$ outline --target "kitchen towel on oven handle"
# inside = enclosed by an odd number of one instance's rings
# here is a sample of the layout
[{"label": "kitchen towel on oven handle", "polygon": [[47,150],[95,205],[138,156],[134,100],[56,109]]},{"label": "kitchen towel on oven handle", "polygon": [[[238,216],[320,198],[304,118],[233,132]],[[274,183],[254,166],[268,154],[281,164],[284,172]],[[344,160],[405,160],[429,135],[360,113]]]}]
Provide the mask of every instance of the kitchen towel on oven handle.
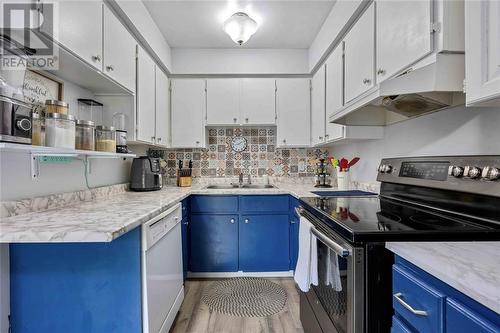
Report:
[{"label": "kitchen towel on oven handle", "polygon": [[294,276],[294,279],[301,291],[305,292],[309,291],[311,284],[318,285],[317,247],[317,238],[311,232],[312,225],[311,222],[302,216],[300,216],[299,233],[299,250],[297,263]]}]

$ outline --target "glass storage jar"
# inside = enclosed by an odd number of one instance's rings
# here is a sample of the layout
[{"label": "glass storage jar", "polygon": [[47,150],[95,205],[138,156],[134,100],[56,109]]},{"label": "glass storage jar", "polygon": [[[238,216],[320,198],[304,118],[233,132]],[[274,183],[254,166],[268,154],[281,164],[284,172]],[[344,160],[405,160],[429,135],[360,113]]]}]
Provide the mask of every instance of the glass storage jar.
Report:
[{"label": "glass storage jar", "polygon": [[40,114],[36,113],[32,113],[32,145],[43,146],[45,145],[45,128],[43,122],[43,118],[40,117]]},{"label": "glass storage jar", "polygon": [[83,150],[95,150],[95,124],[93,121],[81,120],[77,120],[76,125],[76,149]]},{"label": "glass storage jar", "polygon": [[68,148],[75,149],[75,118],[71,115],[67,115],[59,113],[47,113],[45,120],[45,140],[46,146],[64,148]]},{"label": "glass storage jar", "polygon": [[114,127],[110,126],[96,126],[96,151],[110,152],[115,153],[116,151],[116,131]]},{"label": "glass storage jar", "polygon": [[45,104],[46,104],[47,109],[46,113],[57,113],[68,114],[69,108],[69,104],[63,101],[53,100],[46,100]]}]

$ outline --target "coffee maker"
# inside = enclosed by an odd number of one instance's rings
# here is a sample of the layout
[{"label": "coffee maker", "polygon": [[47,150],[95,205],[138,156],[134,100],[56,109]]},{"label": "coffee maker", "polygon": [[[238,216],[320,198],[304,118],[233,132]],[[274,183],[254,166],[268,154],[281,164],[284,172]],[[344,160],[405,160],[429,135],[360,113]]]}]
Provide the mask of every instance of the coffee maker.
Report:
[{"label": "coffee maker", "polygon": [[160,161],[158,158],[154,158],[146,156],[142,156],[134,159],[132,163],[130,189],[134,191],[151,191],[160,190],[162,187],[162,176],[160,172]]}]

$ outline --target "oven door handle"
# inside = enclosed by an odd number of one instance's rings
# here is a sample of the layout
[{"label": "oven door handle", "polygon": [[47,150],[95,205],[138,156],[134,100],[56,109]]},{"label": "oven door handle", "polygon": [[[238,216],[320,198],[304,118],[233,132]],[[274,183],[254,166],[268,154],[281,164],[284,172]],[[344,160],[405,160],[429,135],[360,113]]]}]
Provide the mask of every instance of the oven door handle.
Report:
[{"label": "oven door handle", "polygon": [[[353,252],[351,250],[343,247],[329,238],[324,235],[315,228],[311,226],[311,233],[316,237],[328,247],[341,257],[345,258],[350,256]],[[295,210],[298,216],[306,219],[310,220],[302,214],[303,208],[296,207]]]},{"label": "oven door handle", "polygon": [[324,235],[316,229],[315,228],[311,228],[311,233],[315,236],[329,248],[335,252],[335,253],[341,257],[345,258],[350,256],[351,255],[351,251],[350,250],[343,247]]}]

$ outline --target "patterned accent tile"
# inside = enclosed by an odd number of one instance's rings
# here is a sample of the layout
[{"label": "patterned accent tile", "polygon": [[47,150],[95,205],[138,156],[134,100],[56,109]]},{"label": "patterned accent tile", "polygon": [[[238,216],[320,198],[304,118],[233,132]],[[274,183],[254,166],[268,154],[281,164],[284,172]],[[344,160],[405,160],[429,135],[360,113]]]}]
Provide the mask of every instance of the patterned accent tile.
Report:
[{"label": "patterned accent tile", "polygon": [[264,128],[260,128],[259,130],[258,128],[258,135],[261,136],[266,136],[267,132],[268,131]]},{"label": "patterned accent tile", "polygon": [[213,128],[211,129],[209,129],[209,136],[217,136],[217,129]]}]

